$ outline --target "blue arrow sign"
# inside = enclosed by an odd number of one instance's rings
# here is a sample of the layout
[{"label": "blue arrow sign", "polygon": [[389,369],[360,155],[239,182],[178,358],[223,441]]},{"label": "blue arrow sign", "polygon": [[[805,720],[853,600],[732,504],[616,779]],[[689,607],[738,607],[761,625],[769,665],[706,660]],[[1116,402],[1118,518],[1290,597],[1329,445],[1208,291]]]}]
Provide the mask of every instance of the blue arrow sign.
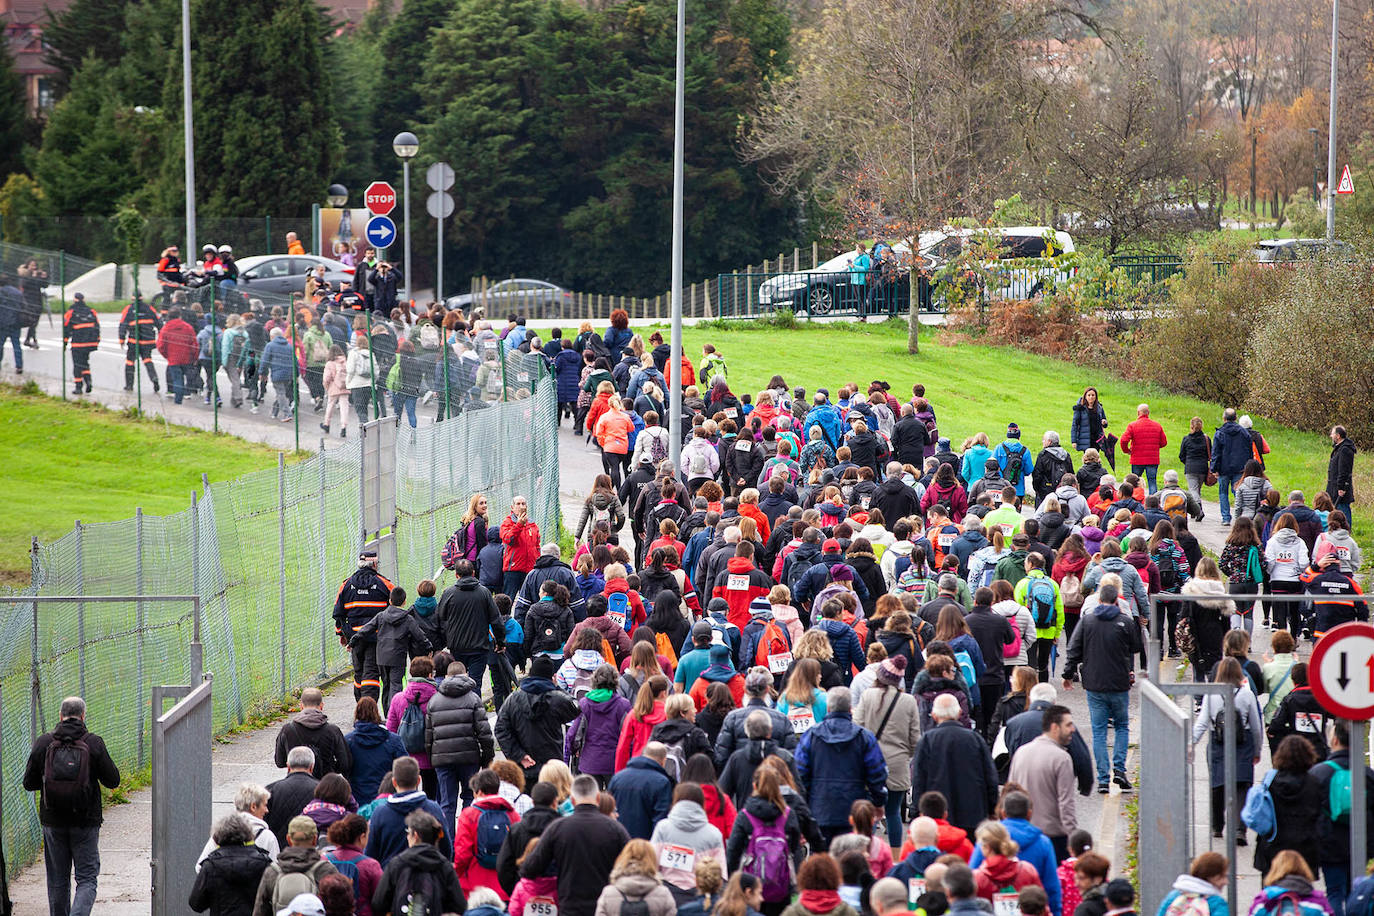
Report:
[{"label": "blue arrow sign", "polygon": [[367,223],[365,233],[367,242],[376,248],[387,248],[396,238],[396,227],[392,219],[386,216],[373,216]]}]

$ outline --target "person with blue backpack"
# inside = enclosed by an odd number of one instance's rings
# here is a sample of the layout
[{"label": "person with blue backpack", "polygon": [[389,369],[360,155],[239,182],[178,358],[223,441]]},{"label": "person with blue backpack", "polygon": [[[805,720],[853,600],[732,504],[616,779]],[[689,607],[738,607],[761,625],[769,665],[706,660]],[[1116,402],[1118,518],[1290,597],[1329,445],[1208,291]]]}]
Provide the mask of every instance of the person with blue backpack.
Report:
[{"label": "person with blue backpack", "polygon": [[470,895],[476,887],[486,887],[496,892],[503,901],[510,899],[497,877],[496,867],[499,854],[512,826],[520,821],[520,816],[509,802],[499,794],[500,777],[491,769],[481,769],[470,779],[470,787],[475,796],[473,803],[464,809],[459,817],[454,836],[454,867],[459,876],[463,892]]},{"label": "person with blue backpack", "polygon": [[1030,451],[1020,440],[1021,432],[1017,423],[1008,423],[1006,438],[993,452],[993,457],[997,460],[1002,476],[1011,482],[1016,492],[1014,506],[1020,511],[1025,493],[1025,479],[1031,472],[1035,463]]},{"label": "person with blue backpack", "polygon": [[1044,570],[1044,559],[1039,553],[1027,553],[1023,561],[1026,574],[1016,585],[1013,596],[1017,603],[1027,608],[1034,622],[1036,639],[1032,646],[1028,647],[1028,665],[1036,668],[1041,682],[1049,682],[1051,653],[1065,624],[1064,603],[1058,584]]}]

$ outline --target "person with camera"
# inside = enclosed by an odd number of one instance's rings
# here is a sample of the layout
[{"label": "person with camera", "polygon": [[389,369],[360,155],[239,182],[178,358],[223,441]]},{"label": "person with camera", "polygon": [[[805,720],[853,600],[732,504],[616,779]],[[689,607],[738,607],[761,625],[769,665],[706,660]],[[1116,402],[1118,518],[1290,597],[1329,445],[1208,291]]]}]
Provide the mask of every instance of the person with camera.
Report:
[{"label": "person with camera", "polygon": [[403,281],[402,273],[387,261],[382,261],[377,264],[375,272],[369,272],[367,281],[371,290],[371,308],[379,316],[379,320],[386,321],[394,308],[398,306],[399,290]]}]

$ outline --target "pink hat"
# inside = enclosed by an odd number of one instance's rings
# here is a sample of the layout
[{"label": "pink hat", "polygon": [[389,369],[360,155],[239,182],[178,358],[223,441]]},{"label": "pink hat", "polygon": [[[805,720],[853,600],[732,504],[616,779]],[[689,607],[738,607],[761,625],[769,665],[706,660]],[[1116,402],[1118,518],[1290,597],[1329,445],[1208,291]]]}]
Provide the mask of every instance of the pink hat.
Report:
[{"label": "pink hat", "polygon": [[1340,553],[1333,543],[1324,539],[1320,544],[1317,545],[1313,554],[1312,565],[1320,569],[1326,559],[1333,557],[1339,561],[1341,557]]},{"label": "pink hat", "polygon": [[896,655],[888,658],[881,662],[876,673],[876,680],[890,686],[896,686],[903,681],[907,663],[906,656]]}]

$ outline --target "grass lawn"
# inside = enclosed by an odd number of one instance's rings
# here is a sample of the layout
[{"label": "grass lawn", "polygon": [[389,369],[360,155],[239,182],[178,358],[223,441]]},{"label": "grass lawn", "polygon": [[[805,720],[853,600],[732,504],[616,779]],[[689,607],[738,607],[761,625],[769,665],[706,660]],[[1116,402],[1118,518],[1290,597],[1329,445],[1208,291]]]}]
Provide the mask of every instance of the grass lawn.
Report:
[{"label": "grass lawn", "polygon": [[[712,342],[726,358],[732,390],[737,393],[761,391],[774,373],[780,373],[789,385],[805,387],[810,397],[820,385],[834,392],[847,381],[865,387],[874,378],[889,381],[899,401],[909,397],[912,384],[923,383],[937,415],[941,434],[950,438],[957,452],[966,437],[985,431],[994,445],[1003,439],[1008,421],[1022,427],[1024,442],[1037,454],[1044,430],[1055,430],[1067,441],[1074,403],[1088,385],[1097,387],[1111,427],[1119,436],[1141,402],[1150,403],[1152,417],[1163,425],[1169,438],[1163,468],[1178,467],[1176,444],[1188,432],[1189,419],[1200,415],[1209,434],[1220,424],[1222,406],[1168,393],[1159,387],[1127,381],[1094,369],[997,347],[942,344],[940,331],[925,331],[919,356],[907,354],[905,322],[875,324],[839,323],[808,325],[804,322],[796,331],[743,325],[722,329],[716,326],[684,328],[684,349],[699,365],[702,343]],[[1281,492],[1302,488],[1310,501],[1325,484],[1330,442],[1324,435],[1294,430],[1255,415],[1255,426],[1263,432],[1273,451],[1266,461],[1271,480]],[[1356,459],[1356,491],[1366,502],[1374,484],[1374,459],[1367,448]],[[1366,545],[1374,535],[1368,512],[1357,512],[1356,535]],[[1127,471],[1118,453],[1118,471]]]},{"label": "grass lawn", "polygon": [[268,447],[194,429],[129,418],[92,404],[60,401],[44,395],[29,394],[11,386],[0,386],[0,437],[6,444],[5,472],[10,497],[0,509],[0,582],[28,583],[30,538],[53,539],[70,531],[75,520],[98,522],[129,518],[140,505],[147,514],[166,514],[186,508],[205,471],[213,483],[276,465],[276,452]]}]

